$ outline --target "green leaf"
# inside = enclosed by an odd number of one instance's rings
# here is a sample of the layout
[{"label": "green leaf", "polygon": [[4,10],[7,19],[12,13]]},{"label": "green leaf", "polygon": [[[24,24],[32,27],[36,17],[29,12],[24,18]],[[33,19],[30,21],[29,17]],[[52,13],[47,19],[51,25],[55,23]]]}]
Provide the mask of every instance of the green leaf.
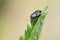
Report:
[{"label": "green leaf", "polygon": [[22,35],[19,40],[23,40],[23,39]]},{"label": "green leaf", "polygon": [[25,30],[25,35],[24,39],[27,40],[28,40],[28,39],[30,36],[32,29],[28,24],[27,26],[27,30]]},{"label": "green leaf", "polygon": [[38,40],[39,38],[40,33],[41,35],[41,30],[43,25],[43,21],[48,12],[48,7],[46,7],[43,11],[41,16],[40,17],[36,17],[36,19],[32,19],[31,22],[31,28],[28,24],[27,26],[27,30],[25,30],[25,33],[24,40]]}]

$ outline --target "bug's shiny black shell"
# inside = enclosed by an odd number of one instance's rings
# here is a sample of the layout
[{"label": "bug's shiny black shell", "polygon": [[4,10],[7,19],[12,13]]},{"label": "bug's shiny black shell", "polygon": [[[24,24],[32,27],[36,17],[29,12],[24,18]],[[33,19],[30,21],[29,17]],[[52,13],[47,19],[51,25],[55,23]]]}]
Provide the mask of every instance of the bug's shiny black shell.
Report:
[{"label": "bug's shiny black shell", "polygon": [[29,17],[32,19],[36,18],[36,17],[40,16],[42,11],[38,10],[37,10]]}]

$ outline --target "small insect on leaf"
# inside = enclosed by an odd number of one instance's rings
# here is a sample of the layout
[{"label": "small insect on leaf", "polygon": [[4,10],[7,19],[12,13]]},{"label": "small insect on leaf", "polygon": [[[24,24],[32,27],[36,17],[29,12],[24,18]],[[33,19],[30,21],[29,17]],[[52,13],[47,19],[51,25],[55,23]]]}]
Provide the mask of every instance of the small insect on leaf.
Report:
[{"label": "small insect on leaf", "polygon": [[30,17],[31,21],[30,19],[31,25],[32,26],[28,25],[27,26],[27,30],[25,30],[25,34],[23,38],[22,35],[19,40],[39,40],[39,35],[41,34],[41,30],[43,25],[43,21],[46,16],[48,12],[48,6],[42,11],[38,10],[34,11],[32,15]]},{"label": "small insect on leaf", "polygon": [[37,10],[34,12],[33,13],[30,17],[32,19],[36,18],[36,17],[40,16],[42,11],[38,10]]},{"label": "small insect on leaf", "polygon": [[30,19],[31,23],[31,24],[33,27],[36,23],[38,19],[41,14],[42,11],[38,10],[34,11],[32,15],[30,17],[31,21]]}]

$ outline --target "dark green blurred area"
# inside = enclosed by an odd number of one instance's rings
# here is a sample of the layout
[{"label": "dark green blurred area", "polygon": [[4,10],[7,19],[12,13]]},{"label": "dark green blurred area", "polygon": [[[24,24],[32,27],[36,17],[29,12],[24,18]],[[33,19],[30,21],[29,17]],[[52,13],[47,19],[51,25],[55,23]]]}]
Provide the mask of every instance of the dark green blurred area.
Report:
[{"label": "dark green blurred area", "polygon": [[[0,14],[1,14],[3,6],[5,0],[0,0]],[[0,15],[1,16],[1,15]]]},{"label": "dark green blurred area", "polygon": [[2,10],[4,2],[4,0],[0,0],[0,40],[2,39],[2,35],[1,37],[2,33],[1,35],[2,23]]}]

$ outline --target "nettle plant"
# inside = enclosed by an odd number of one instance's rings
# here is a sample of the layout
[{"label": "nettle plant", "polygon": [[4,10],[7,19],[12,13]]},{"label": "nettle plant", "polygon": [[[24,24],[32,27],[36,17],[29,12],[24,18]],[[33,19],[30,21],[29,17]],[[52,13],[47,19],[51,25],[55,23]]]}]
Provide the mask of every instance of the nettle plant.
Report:
[{"label": "nettle plant", "polygon": [[30,23],[31,21],[31,26],[29,25],[27,25],[27,30],[25,30],[25,33],[23,37],[21,35],[19,39],[20,40],[39,40],[39,35],[41,34],[41,30],[43,25],[43,21],[48,12],[48,5],[43,11],[37,10],[30,16],[31,20]]}]

